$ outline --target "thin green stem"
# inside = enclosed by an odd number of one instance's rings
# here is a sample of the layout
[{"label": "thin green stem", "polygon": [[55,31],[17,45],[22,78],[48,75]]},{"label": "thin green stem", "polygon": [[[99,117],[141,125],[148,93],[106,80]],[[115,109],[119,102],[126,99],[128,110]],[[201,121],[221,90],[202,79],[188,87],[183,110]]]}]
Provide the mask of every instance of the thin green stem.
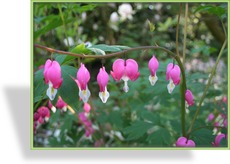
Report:
[{"label": "thin green stem", "polygon": [[[202,126],[200,127],[194,128],[192,132],[191,130],[191,132],[187,134],[188,136],[195,131],[196,131],[203,128],[219,128],[217,129],[221,128],[225,128],[226,130],[226,127],[222,126]],[[187,139],[189,139],[188,137]]]},{"label": "thin green stem", "polygon": [[62,5],[58,4],[58,7],[61,19],[62,19],[64,29],[64,33],[67,41],[68,50],[70,48],[69,39],[68,38],[66,26],[65,19],[62,11],[61,6]]},{"label": "thin green stem", "polygon": [[180,3],[180,7],[178,15],[178,19],[176,29],[176,53],[179,57],[179,48],[178,44],[179,30],[179,24],[180,20],[181,6],[182,6]]},{"label": "thin green stem", "polygon": [[214,67],[212,70],[211,74],[208,80],[208,82],[203,93],[202,97],[200,99],[199,104],[197,108],[196,112],[193,118],[188,131],[187,134],[188,134],[187,137],[189,137],[189,135],[191,132],[194,125],[195,121],[197,118],[203,102],[207,93],[208,90],[211,84],[211,82],[215,74],[216,70],[217,67],[221,57],[225,48],[227,41],[228,40],[225,40],[218,55],[218,57]]},{"label": "thin green stem", "polygon": [[187,25],[188,11],[188,3],[186,3],[185,6],[185,11],[184,26],[184,36],[183,51],[183,64],[185,64],[185,59],[186,49],[186,45],[187,31]]}]

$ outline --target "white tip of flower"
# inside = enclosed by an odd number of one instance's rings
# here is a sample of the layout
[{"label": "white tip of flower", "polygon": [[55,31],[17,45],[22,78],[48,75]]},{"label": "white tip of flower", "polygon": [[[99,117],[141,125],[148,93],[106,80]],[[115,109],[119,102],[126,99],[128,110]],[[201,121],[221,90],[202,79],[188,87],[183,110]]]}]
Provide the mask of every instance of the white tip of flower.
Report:
[{"label": "white tip of flower", "polygon": [[106,88],[104,92],[99,92],[99,96],[103,103],[106,103],[108,98],[109,98],[110,95],[108,91],[107,90]]},{"label": "white tip of flower", "polygon": [[168,83],[167,87],[169,94],[171,94],[175,87],[175,86],[172,80],[170,80],[169,85]]},{"label": "white tip of flower", "polygon": [[45,121],[48,122],[49,121],[49,117],[45,117]]},{"label": "white tip of flower", "polygon": [[149,79],[150,83],[153,87],[154,86],[158,79],[159,78],[155,75],[156,76],[151,76],[150,74]]},{"label": "white tip of flower", "polygon": [[67,106],[65,106],[61,109],[65,112],[67,111]]},{"label": "white tip of flower", "polygon": [[54,114],[56,111],[56,107],[52,106],[51,109]]},{"label": "white tip of flower", "polygon": [[55,97],[57,93],[57,89],[55,89],[50,85],[49,84],[49,88],[48,88],[46,93],[47,95],[51,101],[54,100]]},{"label": "white tip of flower", "polygon": [[125,93],[126,91],[126,94],[129,90],[128,83],[128,81],[124,81],[124,86],[123,89]]},{"label": "white tip of flower", "polygon": [[79,93],[80,98],[81,98],[84,103],[88,102],[88,100],[91,94],[89,90],[88,89],[87,87],[86,90],[81,90]]}]

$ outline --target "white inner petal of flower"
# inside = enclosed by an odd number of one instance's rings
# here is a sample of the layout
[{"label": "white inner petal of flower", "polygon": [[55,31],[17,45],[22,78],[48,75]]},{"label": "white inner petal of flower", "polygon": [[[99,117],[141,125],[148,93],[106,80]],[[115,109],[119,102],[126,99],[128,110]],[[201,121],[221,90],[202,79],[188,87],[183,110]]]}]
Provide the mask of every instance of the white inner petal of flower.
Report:
[{"label": "white inner petal of flower", "polygon": [[151,85],[154,86],[158,79],[158,78],[155,73],[155,76],[151,76],[150,74],[149,79]]},{"label": "white inner petal of flower", "polygon": [[124,85],[123,90],[127,93],[129,91],[128,82],[129,78],[127,76],[123,76],[122,79],[124,81]]},{"label": "white inner petal of flower", "polygon": [[45,121],[48,122],[49,121],[49,117],[45,117]]},{"label": "white inner petal of flower", "polygon": [[88,102],[88,100],[91,94],[89,90],[88,91],[88,87],[86,87],[86,90],[81,90],[79,91],[79,95],[82,100],[84,103]]},{"label": "white inner petal of flower", "polygon": [[56,107],[52,106],[51,109],[54,114],[56,111]]},{"label": "white inner petal of flower", "polygon": [[170,81],[168,85],[167,84],[167,88],[170,95],[171,94],[175,87],[175,86],[172,80],[170,78]]},{"label": "white inner petal of flower", "polygon": [[109,92],[108,92],[106,87],[105,86],[105,91],[103,92],[99,92],[99,96],[103,103],[106,103],[108,98],[109,98],[110,95]]},{"label": "white inner petal of flower", "polygon": [[49,82],[49,88],[48,88],[46,93],[49,98],[51,101],[54,100],[55,97],[57,93],[57,89],[54,89],[52,84],[53,83]]},{"label": "white inner petal of flower", "polygon": [[67,106],[65,106],[61,109],[65,112],[67,111]]}]

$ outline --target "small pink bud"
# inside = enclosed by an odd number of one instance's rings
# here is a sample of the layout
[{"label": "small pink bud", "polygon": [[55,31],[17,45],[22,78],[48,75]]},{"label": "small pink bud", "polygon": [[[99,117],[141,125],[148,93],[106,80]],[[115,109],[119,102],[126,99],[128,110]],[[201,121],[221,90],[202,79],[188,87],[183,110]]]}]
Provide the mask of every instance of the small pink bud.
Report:
[{"label": "small pink bud", "polygon": [[150,72],[151,75],[149,76],[149,80],[152,86],[155,85],[155,84],[158,79],[157,74],[156,76],[156,72],[159,66],[159,63],[155,56],[153,56],[150,60],[148,64],[148,65]]},{"label": "small pink bud", "polygon": [[192,140],[187,140],[187,138],[183,137],[182,137],[178,138],[178,140],[176,142],[176,147],[195,147],[195,142]]},{"label": "small pink bud", "polygon": [[208,116],[208,122],[211,122],[215,117],[213,113],[210,113]]},{"label": "small pink bud", "polygon": [[187,89],[185,95],[185,99],[189,106],[190,106],[194,105],[194,99],[193,95],[191,91]]},{"label": "small pink bud", "polygon": [[66,104],[60,96],[59,96],[58,100],[56,104],[56,107],[63,110],[64,111],[68,110],[67,109],[67,102]]},{"label": "small pink bud", "polygon": [[56,107],[54,106],[53,105],[51,101],[49,99],[48,104],[48,106],[52,111],[54,114],[56,111]]},{"label": "small pink bud", "polygon": [[84,103],[84,107],[83,107],[86,113],[89,113],[91,109],[91,108],[90,104],[86,103]]}]

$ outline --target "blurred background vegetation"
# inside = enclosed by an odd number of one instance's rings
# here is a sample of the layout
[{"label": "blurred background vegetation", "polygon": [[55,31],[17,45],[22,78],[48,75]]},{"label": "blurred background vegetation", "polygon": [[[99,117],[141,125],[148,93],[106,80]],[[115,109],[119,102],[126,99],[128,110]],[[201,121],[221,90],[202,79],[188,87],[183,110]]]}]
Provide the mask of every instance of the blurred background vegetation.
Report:
[{"label": "blurred background vegetation", "polygon": [[[110,96],[106,104],[102,103],[98,96],[99,88],[96,81],[96,77],[100,67],[104,65],[109,74],[112,64],[117,58],[101,59],[80,59],[89,70],[91,75],[89,86],[91,93],[90,102],[92,109],[89,118],[92,122],[95,133],[90,137],[85,136],[83,127],[75,117],[69,112],[64,113],[59,111],[52,113],[49,122],[39,127],[33,138],[35,147],[92,147],[96,146],[105,147],[172,147],[177,139],[181,135],[179,86],[178,85],[171,95],[167,93],[165,74],[167,64],[173,61],[163,51],[157,50],[132,51],[120,57],[135,59],[138,63],[141,75],[137,81],[129,83],[130,90],[127,94],[122,91],[123,82],[116,82],[110,77],[108,88]],[[181,7],[181,17],[179,27],[179,51],[182,55],[183,45],[185,14],[185,3],[70,3],[33,3],[33,17],[34,43],[61,50],[70,51],[78,45],[84,44],[85,46],[102,44],[113,45],[119,45],[131,47],[157,45],[175,52],[176,29],[178,14]],[[185,68],[187,80],[187,87],[193,92],[196,104],[188,108],[186,115],[186,129],[190,125],[211,70],[214,66],[217,56],[224,41],[225,37],[221,22],[227,27],[227,3],[189,3],[187,22],[187,42]],[[215,121],[207,122],[207,118],[210,113],[214,113],[217,120],[221,113],[227,114],[227,104],[221,100],[227,95],[227,49],[226,49],[218,66],[215,77],[203,104],[195,127],[212,126]],[[190,135],[199,147],[211,147],[217,132],[213,134],[213,127],[199,129]],[[34,47],[34,71],[36,75],[34,79],[34,88],[42,78],[42,71],[37,68],[42,65],[51,57],[51,53]],[[148,80],[149,73],[148,62],[154,53],[160,64],[157,74],[159,79],[155,86],[151,86]],[[38,89],[34,89],[34,107],[47,106],[48,97],[37,98],[36,95],[42,95],[47,86],[43,82]],[[77,58],[65,59],[60,59],[62,55],[53,54],[53,58],[59,61],[63,60],[67,62],[59,63],[77,68],[72,72],[74,77],[79,66]],[[72,107],[78,112],[83,111],[83,103],[78,100],[78,92],[69,94],[76,97],[76,105]],[[149,21],[154,25],[154,31],[150,31]],[[218,129],[226,134],[226,128]]]}]

